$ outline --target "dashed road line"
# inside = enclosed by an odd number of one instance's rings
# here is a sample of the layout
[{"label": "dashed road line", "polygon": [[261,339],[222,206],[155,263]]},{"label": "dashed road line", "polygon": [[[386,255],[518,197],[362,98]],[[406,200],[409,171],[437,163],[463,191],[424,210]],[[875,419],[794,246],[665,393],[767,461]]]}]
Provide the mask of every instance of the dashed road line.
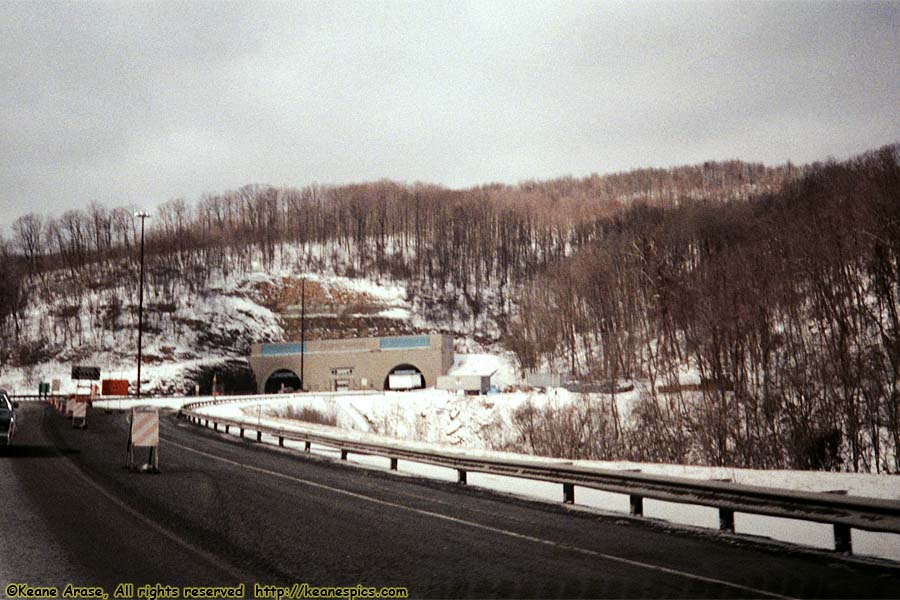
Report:
[{"label": "dashed road line", "polygon": [[509,530],[385,500],[324,484],[303,479],[283,473],[239,462],[183,445],[170,438],[165,438],[167,443],[186,451],[241,468],[287,480],[304,485],[365,501],[454,523],[508,537],[565,550],[618,563],[712,584],[771,598],[793,600],[793,597],[783,595],[741,584],[695,574],[671,568],[617,556]]}]

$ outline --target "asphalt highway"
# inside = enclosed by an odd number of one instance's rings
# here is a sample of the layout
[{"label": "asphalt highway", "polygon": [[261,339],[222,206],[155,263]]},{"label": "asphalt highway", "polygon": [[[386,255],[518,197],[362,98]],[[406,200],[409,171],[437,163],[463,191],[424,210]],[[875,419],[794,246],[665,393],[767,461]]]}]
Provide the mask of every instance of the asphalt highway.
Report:
[{"label": "asphalt highway", "polygon": [[110,595],[119,583],[201,586],[246,585],[247,597],[253,597],[253,585],[403,586],[415,597],[743,597],[900,597],[900,568],[849,561],[825,553],[793,550],[715,534],[703,534],[513,498],[449,484],[354,467],[292,451],[272,448],[199,428],[166,413],[161,422],[160,474],[138,474],[123,469],[127,436],[125,413],[90,412],[88,429],[78,430],[48,406],[22,405],[17,445],[0,453],[0,499],[4,512],[0,541],[0,593],[6,593],[7,584],[102,586]]}]

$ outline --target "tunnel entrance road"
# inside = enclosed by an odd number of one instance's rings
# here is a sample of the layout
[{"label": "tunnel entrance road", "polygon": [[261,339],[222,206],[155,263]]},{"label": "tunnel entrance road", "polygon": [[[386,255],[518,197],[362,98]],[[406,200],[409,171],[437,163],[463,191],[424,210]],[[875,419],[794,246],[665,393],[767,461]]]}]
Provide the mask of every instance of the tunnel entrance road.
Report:
[{"label": "tunnel entrance road", "polygon": [[113,586],[125,582],[186,586],[246,584],[250,598],[254,584],[333,586],[407,586],[412,597],[818,597],[896,597],[900,586],[900,569],[845,561],[835,557],[749,543],[729,537],[667,530],[630,520],[571,511],[562,507],[517,500],[482,491],[375,471],[272,449],[191,426],[168,415],[161,420],[160,475],[136,474],[122,469],[127,438],[125,414],[93,410],[87,430],[76,430],[51,408],[24,405],[18,448],[0,456],[0,476],[13,478],[16,494],[3,496],[28,518],[31,525],[6,530],[2,550],[19,547],[28,556],[0,573],[4,580],[29,581],[28,564],[43,565],[33,574],[44,583]]}]

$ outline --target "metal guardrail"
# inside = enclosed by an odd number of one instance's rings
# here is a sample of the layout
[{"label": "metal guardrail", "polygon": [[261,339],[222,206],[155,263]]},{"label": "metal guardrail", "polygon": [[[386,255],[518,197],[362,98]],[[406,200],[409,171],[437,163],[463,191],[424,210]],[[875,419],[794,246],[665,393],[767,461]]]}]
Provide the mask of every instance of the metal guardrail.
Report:
[{"label": "metal guardrail", "polygon": [[[88,394],[81,394],[69,393],[63,394],[57,393],[55,394],[9,394],[9,399],[19,402],[40,402],[50,400],[65,400],[77,396],[85,397]],[[93,398],[94,401],[107,400],[123,400],[146,399],[151,402],[154,398],[160,398],[161,397],[129,395],[127,396],[97,396]]]},{"label": "metal guardrail", "polygon": [[9,394],[8,396],[12,401],[21,402],[41,402],[46,400],[61,399],[67,399],[71,396],[68,394],[50,394],[46,395],[34,394]]},{"label": "metal guardrail", "polygon": [[[135,394],[108,396],[99,395],[93,398],[93,402],[110,401],[127,401],[142,400],[151,405],[156,401],[164,401],[182,397],[185,401],[192,398],[198,398],[213,399],[199,401],[189,404],[194,407],[202,404],[232,402],[249,400],[256,401],[265,400],[286,399],[302,394],[299,392],[287,394],[228,394],[213,396],[177,396],[154,394],[145,394],[139,395]],[[48,400],[66,400],[77,395],[83,396],[87,394],[77,394],[73,393],[29,394],[8,394],[9,399],[20,402],[40,402]],[[339,392],[317,392],[316,396],[333,397],[345,395],[375,395],[380,394],[384,392],[363,390],[365,391]]]},{"label": "metal guardrail", "polygon": [[238,427],[242,438],[247,430],[256,432],[256,441],[262,441],[263,434],[277,438],[281,447],[285,440],[304,442],[307,453],[313,444],[339,449],[343,461],[351,453],[389,458],[391,470],[396,470],[400,460],[456,469],[459,484],[467,484],[467,472],[485,473],[562,484],[564,503],[574,503],[576,485],[630,496],[630,514],[643,516],[643,498],[718,508],[720,531],[734,534],[736,512],[833,524],[835,551],[852,554],[851,529],[900,534],[900,501],[846,496],[830,493],[803,492],[752,486],[719,481],[707,481],[620,471],[596,469],[568,464],[549,464],[545,461],[497,459],[456,455],[435,450],[417,450],[390,443],[361,441],[338,435],[278,428],[242,420],[203,414],[195,410],[202,407],[237,400],[230,398],[187,404],[178,414],[193,423],[216,429],[223,425],[227,434],[231,427]]}]

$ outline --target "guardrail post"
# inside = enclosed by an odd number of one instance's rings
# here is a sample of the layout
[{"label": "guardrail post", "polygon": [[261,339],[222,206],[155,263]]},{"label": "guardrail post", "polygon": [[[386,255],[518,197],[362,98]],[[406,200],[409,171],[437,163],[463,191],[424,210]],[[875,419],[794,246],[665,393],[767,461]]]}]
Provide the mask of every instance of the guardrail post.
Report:
[{"label": "guardrail post", "polygon": [[634,516],[643,516],[643,497],[638,495],[629,495],[630,503],[630,514]]},{"label": "guardrail post", "polygon": [[216,422],[214,422],[214,431],[218,431],[218,423]]},{"label": "guardrail post", "polygon": [[[719,514],[719,532],[731,535],[736,533],[735,512],[754,513],[755,502],[770,500],[771,504],[760,504],[761,512],[775,516],[811,521],[824,520],[833,527],[834,549],[836,553],[852,554],[852,523],[872,522],[873,531],[898,532],[900,515],[895,503],[874,500],[863,503],[853,498],[841,498],[847,495],[844,490],[812,493],[795,492],[789,493],[752,491],[732,482],[689,484],[680,479],[677,483],[660,476],[657,487],[643,487],[644,479],[623,474],[619,478],[627,484],[634,484],[629,493],[618,480],[610,483],[604,475],[580,474],[573,480],[568,469],[554,466],[536,465],[531,469],[523,469],[520,462],[486,459],[482,462],[472,463],[456,459],[456,455],[436,455],[430,452],[403,451],[391,445],[375,443],[357,443],[354,439],[337,436],[323,436],[321,442],[332,451],[338,448],[341,461],[348,461],[349,447],[353,446],[355,454],[388,457],[391,471],[397,471],[401,452],[406,460],[420,461],[429,464],[449,464],[464,465],[472,464],[476,472],[487,471],[510,472],[513,477],[542,480],[563,486],[563,503],[574,504],[574,485],[586,485],[606,489],[628,496],[630,515],[644,517],[644,498],[666,498],[674,490],[692,493],[699,504],[716,509]],[[296,436],[284,431],[268,429],[270,437],[277,437],[281,447],[289,434],[290,439],[304,441],[306,453],[311,452],[311,439],[315,434],[300,433]],[[192,412],[197,405],[187,405],[185,417],[200,426],[209,427],[209,421],[214,421],[214,428],[219,432],[217,418]],[[251,425],[247,429],[257,431],[257,442],[262,440],[261,423],[254,428],[252,422],[231,421],[240,429],[240,438],[245,438],[245,425]],[[459,485],[467,485],[467,467],[449,467],[457,471]],[[223,421],[227,433],[229,418]],[[879,521],[886,514],[890,520]]]},{"label": "guardrail post", "polygon": [[850,525],[835,523],[833,527],[834,529],[834,537],[835,551],[841,553],[852,554],[852,544],[851,529]]},{"label": "guardrail post", "polygon": [[574,504],[575,493],[574,490],[574,484],[570,483],[563,483],[563,502],[567,504]]},{"label": "guardrail post", "polygon": [[226,424],[225,427],[225,433],[228,434],[230,429],[230,425]]},{"label": "guardrail post", "polygon": [[734,511],[726,508],[719,508],[719,528],[720,532],[735,533],[735,522]]}]

